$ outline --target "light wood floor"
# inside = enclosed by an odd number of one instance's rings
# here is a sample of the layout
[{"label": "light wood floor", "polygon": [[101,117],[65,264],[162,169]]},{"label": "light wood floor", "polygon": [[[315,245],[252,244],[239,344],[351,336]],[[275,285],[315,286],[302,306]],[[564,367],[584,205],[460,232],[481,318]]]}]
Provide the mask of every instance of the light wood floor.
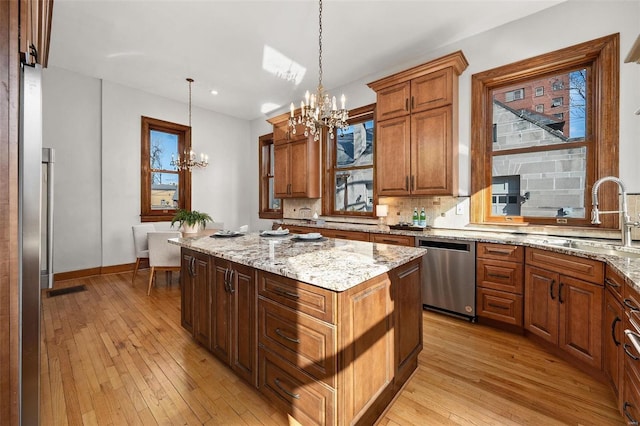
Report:
[{"label": "light wood floor", "polygon": [[[148,272],[142,270],[133,289],[129,273],[58,282],[55,288],[86,283],[87,291],[43,299],[41,377],[41,425],[152,425],[156,424],[221,425],[288,425],[288,418],[260,396],[256,390],[238,379],[209,353],[197,345],[180,325],[180,293],[175,277],[173,287],[167,287],[162,274],[150,297],[145,295]],[[522,337],[425,311],[424,316],[424,349],[419,358],[419,368],[379,422],[380,425],[514,425],[518,424],[541,425],[567,424],[594,425],[624,425],[616,408],[613,394],[608,386],[592,379],[565,362],[547,353]]]}]

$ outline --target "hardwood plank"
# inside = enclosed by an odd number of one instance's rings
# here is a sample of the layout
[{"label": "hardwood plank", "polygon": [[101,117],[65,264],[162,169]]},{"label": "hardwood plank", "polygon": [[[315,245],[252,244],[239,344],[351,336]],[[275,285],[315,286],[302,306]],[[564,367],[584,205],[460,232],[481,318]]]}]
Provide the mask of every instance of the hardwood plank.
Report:
[{"label": "hardwood plank", "polygon": [[[147,297],[145,286],[131,287],[131,272],[66,281],[63,285],[87,284],[87,291],[43,299],[42,394],[42,425],[86,424],[97,425],[135,424],[244,425],[294,425],[295,421],[242,380],[204,348],[195,343],[191,335],[180,326],[180,291],[178,286],[159,286]],[[417,370],[377,423],[386,426],[438,424],[463,425],[577,424],[590,425],[623,425],[624,421],[616,409],[614,395],[609,386],[590,377],[521,336],[429,312],[423,312],[424,345]]]}]

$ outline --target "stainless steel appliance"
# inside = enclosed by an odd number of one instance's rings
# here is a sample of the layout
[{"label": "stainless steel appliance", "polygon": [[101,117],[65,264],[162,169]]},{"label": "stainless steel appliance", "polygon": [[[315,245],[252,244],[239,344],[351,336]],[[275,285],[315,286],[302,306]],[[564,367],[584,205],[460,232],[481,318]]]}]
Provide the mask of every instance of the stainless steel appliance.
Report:
[{"label": "stainless steel appliance", "polygon": [[427,248],[427,254],[423,256],[422,295],[424,308],[465,318],[475,322],[476,318],[475,299],[475,253],[476,249],[475,242],[429,237],[416,237],[416,247]]},{"label": "stainless steel appliance", "polygon": [[42,148],[42,163],[41,202],[41,288],[45,289],[49,289],[53,288],[53,195],[54,173],[55,153],[54,148]]},{"label": "stainless steel appliance", "polygon": [[19,213],[18,225],[19,265],[20,333],[19,337],[20,347],[19,407],[21,425],[39,425],[40,361],[40,302],[41,286],[40,282],[41,218],[42,120],[41,69],[39,65],[31,66],[22,63],[20,101],[20,121],[18,155],[19,201],[18,209]]}]

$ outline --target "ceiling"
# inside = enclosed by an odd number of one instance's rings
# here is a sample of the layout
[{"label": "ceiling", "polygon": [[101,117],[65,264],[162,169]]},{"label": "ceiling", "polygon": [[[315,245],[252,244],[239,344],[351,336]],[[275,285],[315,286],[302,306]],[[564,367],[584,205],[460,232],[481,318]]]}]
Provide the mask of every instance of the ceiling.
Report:
[{"label": "ceiling", "polygon": [[[318,2],[313,0],[263,1],[230,0],[54,0],[49,65],[106,80],[186,103],[188,96],[187,76],[193,78],[193,105],[247,120],[263,117],[272,110],[300,101],[306,90],[314,91],[318,83]],[[324,0],[323,5],[323,86],[330,90],[388,70],[397,70],[398,65],[412,66],[424,62],[435,49],[555,5],[564,0],[495,1],[421,0],[405,1]],[[293,63],[306,67],[303,78],[296,74],[297,81],[285,78]],[[213,88],[219,92],[215,96],[210,93]]]}]

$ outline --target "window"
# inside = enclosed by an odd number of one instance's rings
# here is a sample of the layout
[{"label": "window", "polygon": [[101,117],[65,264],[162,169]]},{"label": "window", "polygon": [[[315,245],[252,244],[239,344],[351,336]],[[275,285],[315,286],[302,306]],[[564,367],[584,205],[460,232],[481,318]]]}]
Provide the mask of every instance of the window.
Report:
[{"label": "window", "polygon": [[544,87],[540,86],[542,87],[536,87],[535,90],[535,96],[538,97],[543,96],[544,94]]},{"label": "window", "polygon": [[523,99],[524,97],[524,89],[520,88],[515,90],[508,91],[504,93],[504,97],[506,102],[511,102],[517,100]]},{"label": "window", "polygon": [[344,130],[337,130],[333,138],[325,137],[326,151],[323,184],[323,213],[331,215],[374,216],[374,207],[376,203],[374,187],[374,109],[375,105],[370,105],[352,110],[349,114],[349,127]]},{"label": "window", "polygon": [[189,171],[179,171],[170,164],[174,156],[191,149],[191,127],[146,117],[141,118],[141,222],[171,220],[177,209],[191,209],[191,176]]},{"label": "window", "polygon": [[282,218],[282,207],[281,200],[274,198],[274,146],[273,133],[259,137],[259,158],[260,176],[259,199],[259,218],[268,219]]},{"label": "window", "polygon": [[561,97],[555,97],[557,98],[553,98],[551,103],[551,107],[558,107],[563,105],[563,98]]},{"label": "window", "polygon": [[[481,94],[472,98],[472,122],[485,124],[472,127],[472,180],[471,221],[475,223],[512,223],[546,225],[590,226],[591,188],[599,177],[618,174],[618,76],[619,34],[609,36],[473,75],[472,80],[472,93]],[[561,111],[552,116],[530,115],[536,105],[519,104],[516,110],[500,100],[508,93],[512,93],[533,82],[545,78],[552,82],[565,81],[566,102],[560,103]],[[599,199],[602,209],[615,210],[617,206],[617,188],[612,188]],[[616,228],[618,220],[616,215],[602,216],[604,228]]]},{"label": "window", "polygon": [[563,90],[564,88],[564,82],[561,80],[554,80],[552,84],[552,90],[554,91]]},{"label": "window", "polygon": [[545,112],[544,111],[544,105],[542,104],[537,104],[535,107],[535,111],[541,113]]}]

